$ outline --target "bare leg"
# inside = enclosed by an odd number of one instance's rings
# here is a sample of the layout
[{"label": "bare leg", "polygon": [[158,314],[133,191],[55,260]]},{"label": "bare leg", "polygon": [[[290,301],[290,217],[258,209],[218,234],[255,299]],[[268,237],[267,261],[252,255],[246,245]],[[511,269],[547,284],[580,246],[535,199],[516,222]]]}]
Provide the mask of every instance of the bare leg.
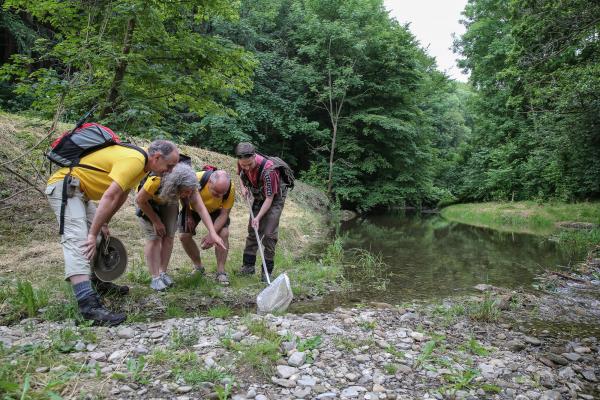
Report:
[{"label": "bare leg", "polygon": [[75,285],[82,282],[90,280],[90,277],[91,276],[82,274],[83,275],[73,275],[69,277],[69,279],[72,285]]},{"label": "bare leg", "polygon": [[160,274],[161,252],[161,239],[157,238],[156,240],[146,240],[144,251],[146,261],[149,271],[153,278],[157,278]]},{"label": "bare leg", "polygon": [[167,270],[172,252],[174,243],[174,238],[166,236],[162,238],[161,255],[161,262],[159,272],[167,272]]},{"label": "bare leg", "polygon": [[183,248],[188,256],[189,256],[195,267],[198,267],[202,265],[199,248],[195,242],[193,236],[189,233],[181,233],[179,237]]},{"label": "bare leg", "polygon": [[228,253],[229,244],[228,240],[229,232],[227,227],[223,227],[219,233],[220,237],[222,238],[225,245],[227,249],[223,249],[215,245],[215,252],[217,263],[217,273],[225,273],[225,265]]}]

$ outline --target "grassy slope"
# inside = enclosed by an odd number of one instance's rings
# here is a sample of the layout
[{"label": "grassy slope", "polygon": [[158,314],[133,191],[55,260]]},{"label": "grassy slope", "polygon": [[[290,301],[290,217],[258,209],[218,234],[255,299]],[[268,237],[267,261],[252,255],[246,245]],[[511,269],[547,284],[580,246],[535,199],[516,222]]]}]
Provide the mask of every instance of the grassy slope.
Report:
[{"label": "grassy slope", "polygon": [[[68,297],[68,290],[61,290],[63,271],[63,257],[57,234],[57,222],[44,197],[33,189],[1,201],[28,187],[0,167],[0,292],[3,283],[13,285],[15,280],[30,280],[34,286],[49,290],[51,303],[54,297]],[[129,253],[128,273],[118,281],[134,286],[131,296],[121,305],[134,319],[152,317],[156,308],[165,316],[183,316],[222,301],[228,304],[243,304],[251,301],[262,287],[257,278],[243,278],[231,274],[231,287],[224,289],[213,283],[215,260],[213,251],[203,252],[203,260],[209,272],[208,279],[194,282],[187,277],[192,265],[177,240],[169,268],[175,275],[180,288],[158,297],[148,287],[149,278],[143,259],[144,240],[134,213],[133,195],[110,223],[111,233],[124,241]],[[326,200],[322,193],[299,182],[286,203],[281,221],[276,270],[288,270],[297,295],[307,295],[324,289],[328,281],[337,279],[337,271],[325,271],[314,263],[298,260],[300,255],[306,254],[311,245],[322,241],[327,233],[324,215],[314,210],[324,210]],[[51,122],[0,113],[0,163],[13,159],[44,137]],[[241,198],[237,197],[232,213],[229,257],[226,268],[229,272],[239,269],[246,233],[247,209]],[[42,154],[49,144],[45,142],[13,167],[43,190],[48,172],[48,166]],[[195,167],[199,168],[206,163],[221,167],[235,173],[235,160],[231,157],[197,148],[182,146],[182,151],[191,156]],[[60,131],[68,129],[70,125],[61,125]],[[4,310],[0,301],[0,317]],[[44,169],[39,176],[35,171]]]}]

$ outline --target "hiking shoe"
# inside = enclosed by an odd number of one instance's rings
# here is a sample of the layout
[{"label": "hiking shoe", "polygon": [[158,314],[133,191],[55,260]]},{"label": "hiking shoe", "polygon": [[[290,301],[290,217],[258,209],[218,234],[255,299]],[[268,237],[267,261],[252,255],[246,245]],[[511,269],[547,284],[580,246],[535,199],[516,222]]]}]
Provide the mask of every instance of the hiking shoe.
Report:
[{"label": "hiking shoe", "polygon": [[241,275],[253,275],[255,272],[255,266],[253,265],[242,265],[240,272]]},{"label": "hiking shoe", "polygon": [[99,294],[103,296],[112,294],[121,296],[129,294],[129,287],[125,285],[118,285],[111,282],[105,282],[100,280],[92,274],[92,285],[95,291]]},{"label": "hiking shoe", "polygon": [[78,301],[79,310],[84,319],[92,321],[94,325],[109,326],[116,326],[122,323],[126,319],[126,315],[123,313],[115,313],[105,308],[100,301],[99,297],[95,294],[92,294]]},{"label": "hiking shoe", "polygon": [[216,275],[216,279],[218,283],[224,286],[228,286],[229,284],[229,282],[227,274],[224,272],[218,272]]},{"label": "hiking shoe", "polygon": [[168,287],[172,287],[174,284],[174,282],[172,278],[164,272],[161,272],[159,277]]},{"label": "hiking shoe", "polygon": [[163,291],[167,289],[168,287],[161,278],[160,275],[159,277],[153,278],[152,279],[150,286],[153,289],[157,291]]}]

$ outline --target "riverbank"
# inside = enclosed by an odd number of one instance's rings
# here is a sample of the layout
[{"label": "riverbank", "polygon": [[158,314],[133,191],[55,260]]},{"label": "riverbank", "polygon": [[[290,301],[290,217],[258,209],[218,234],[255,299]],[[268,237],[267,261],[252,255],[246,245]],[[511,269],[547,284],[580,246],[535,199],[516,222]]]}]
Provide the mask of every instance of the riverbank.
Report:
[{"label": "riverbank", "polygon": [[372,303],[362,307],[338,308],[332,312],[282,316],[248,314],[223,318],[200,317],[131,324],[115,328],[92,328],[28,319],[15,326],[0,328],[1,351],[0,387],[13,396],[54,398],[169,399],[323,399],[345,398],[372,399],[595,399],[600,393],[600,346],[596,324],[587,331],[574,326],[571,331],[549,323],[532,326],[522,322],[540,318],[539,307],[547,304],[543,296],[507,291],[483,285],[478,287],[480,293],[435,304],[406,304],[394,306],[383,303]]},{"label": "riverbank", "polygon": [[442,216],[451,221],[508,232],[525,233],[549,237],[565,249],[583,258],[586,252],[600,244],[600,202],[563,203],[559,202],[541,203],[530,201],[497,203],[496,202],[461,204],[446,207],[441,212]]},{"label": "riverbank", "polygon": [[[12,160],[23,153],[27,156],[8,166],[33,185],[26,185],[18,176],[1,169],[0,182],[3,186],[0,196],[0,305],[0,326],[13,324],[24,318],[34,317],[54,321],[77,317],[77,308],[70,286],[63,281],[63,257],[58,235],[56,220],[45,199],[34,187],[43,191],[48,172],[43,153],[47,146],[46,141],[32,149],[46,134],[50,122],[0,112],[0,163]],[[110,297],[106,300],[109,307],[127,312],[129,323],[177,317],[187,317],[212,314],[227,314],[254,307],[256,296],[264,287],[259,275],[248,277],[236,275],[241,265],[241,255],[247,233],[248,211],[238,191],[231,215],[229,253],[226,268],[230,278],[230,286],[222,287],[215,280],[216,261],[213,251],[201,252],[207,272],[205,277],[190,277],[192,265],[177,239],[169,269],[174,278],[176,287],[164,293],[158,293],[149,288],[150,278],[143,256],[144,237],[138,223],[132,195],[110,223],[111,234],[121,239],[128,250],[128,271],[116,282],[131,286],[130,295],[122,298]],[[326,249],[329,232],[326,219],[327,199],[323,192],[297,181],[296,188],[290,192],[281,218],[275,272],[288,271],[296,300],[307,299],[340,288],[343,283],[341,264],[311,254],[316,246]],[[191,157],[196,169],[208,163],[227,170],[234,176],[236,162],[232,157],[188,146],[180,146],[183,152]],[[62,124],[58,131],[66,130],[70,126]],[[200,235],[206,230],[201,226]]]}]

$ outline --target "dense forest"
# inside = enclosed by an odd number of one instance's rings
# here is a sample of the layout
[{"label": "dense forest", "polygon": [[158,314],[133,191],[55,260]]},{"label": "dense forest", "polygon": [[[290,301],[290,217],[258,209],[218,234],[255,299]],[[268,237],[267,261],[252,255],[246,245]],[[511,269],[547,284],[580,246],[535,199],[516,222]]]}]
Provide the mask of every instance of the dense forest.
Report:
[{"label": "dense forest", "polygon": [[97,104],[95,119],[121,133],[148,138],[163,137],[229,154],[239,140],[251,140],[265,153],[280,156],[291,164],[302,179],[324,189],[343,206],[362,210],[403,206],[429,207],[463,201],[540,199],[580,200],[600,198],[600,2],[584,0],[469,0],[463,14],[466,33],[455,40],[455,51],[461,55],[461,67],[471,75],[468,84],[453,81],[438,70],[435,63],[410,32],[410,27],[391,18],[380,0],[252,0],[232,1],[92,0],[5,0],[0,15],[1,44],[0,103],[2,110],[73,121]]}]

